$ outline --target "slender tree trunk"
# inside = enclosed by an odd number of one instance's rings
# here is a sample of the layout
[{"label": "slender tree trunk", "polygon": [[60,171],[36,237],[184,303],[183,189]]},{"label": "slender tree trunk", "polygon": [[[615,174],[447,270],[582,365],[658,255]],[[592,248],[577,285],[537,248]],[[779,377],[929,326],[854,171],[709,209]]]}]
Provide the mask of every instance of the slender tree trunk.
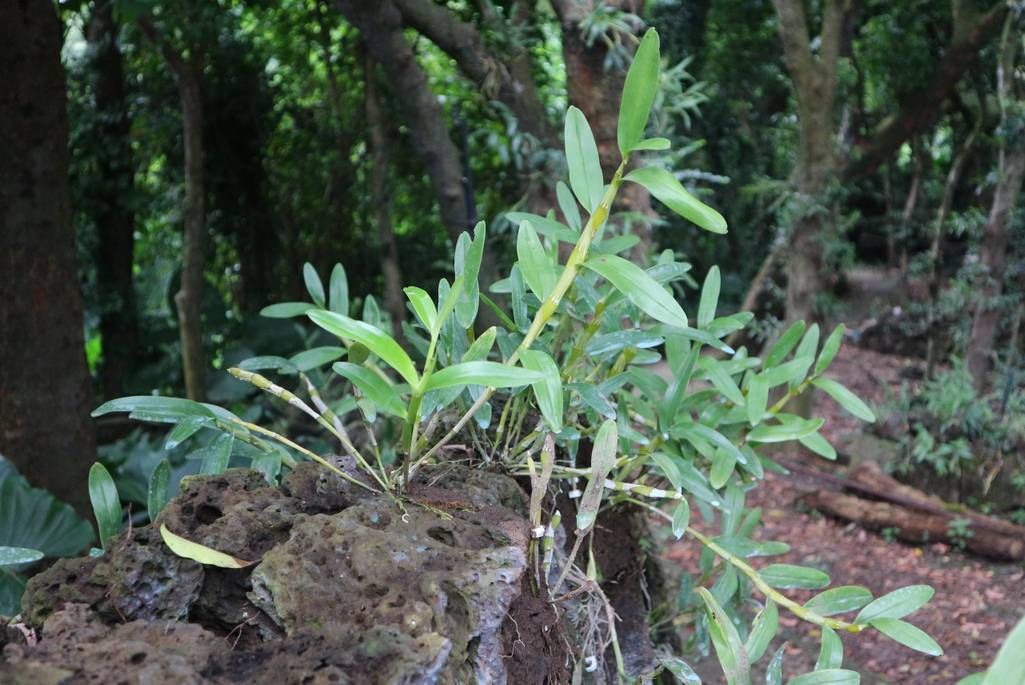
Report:
[{"label": "slender tree trunk", "polygon": [[100,327],[103,343],[103,358],[100,373],[101,388],[105,397],[110,398],[124,394],[123,379],[133,366],[138,347],[138,322],[133,277],[135,216],[130,206],[134,185],[134,173],[130,141],[130,123],[126,98],[122,55],[118,42],[119,29],[110,2],[96,2],[87,29],[91,53],[96,111],[95,136],[102,142],[92,205],[99,238],[96,254],[97,282],[102,307]]},{"label": "slender tree trunk", "polygon": [[899,262],[894,262],[895,248],[895,236],[891,230],[890,237],[890,255],[891,265],[899,265],[899,273],[902,281],[906,278],[908,265],[908,248],[907,244],[910,236],[911,225],[920,195],[921,183],[926,165],[924,158],[926,153],[912,143],[913,157],[913,165],[912,178],[910,186],[901,215],[901,226],[904,233],[904,240],[901,246]]},{"label": "slender tree trunk", "polygon": [[95,457],[95,436],[89,413],[94,401],[84,355],[82,305],[75,260],[68,177],[68,126],[66,113],[64,75],[59,59],[61,28],[50,0],[20,0],[0,3],[0,71],[5,77],[0,93],[0,239],[0,451],[35,486],[45,488],[87,517],[90,511],[86,487],[88,470]]},{"label": "slender tree trunk", "polygon": [[174,299],[178,313],[183,366],[187,398],[201,402],[205,397],[205,360],[201,318],[206,244],[204,158],[202,135],[201,66],[190,60],[177,76],[183,119],[185,158],[185,212],[183,258],[181,286]]},{"label": "slender tree trunk", "polygon": [[397,340],[404,341],[402,326],[406,311],[402,290],[402,278],[399,265],[398,250],[390,215],[391,200],[388,191],[388,156],[384,117],[382,113],[375,82],[374,61],[368,56],[365,62],[365,106],[371,157],[371,166],[369,174],[369,200],[373,208],[374,221],[381,250],[380,258],[384,282],[386,307],[391,317],[393,334]]},{"label": "slender tree trunk", "polygon": [[[1025,176],[1025,138],[1019,134],[1013,137],[1007,136],[1001,140],[998,164],[998,179],[980,250],[980,261],[985,269],[984,279],[979,289],[979,301],[974,317],[966,357],[966,365],[979,392],[988,388],[988,378],[991,367],[999,314],[996,302],[1002,293],[1007,246],[1007,227]],[[1020,47],[1020,35],[1014,29],[1014,16],[1010,13],[1005,21],[998,65],[998,92],[1002,114],[1001,131],[1010,131],[1014,128],[1012,120],[1025,98],[1025,89],[1015,81],[1015,68]]]}]

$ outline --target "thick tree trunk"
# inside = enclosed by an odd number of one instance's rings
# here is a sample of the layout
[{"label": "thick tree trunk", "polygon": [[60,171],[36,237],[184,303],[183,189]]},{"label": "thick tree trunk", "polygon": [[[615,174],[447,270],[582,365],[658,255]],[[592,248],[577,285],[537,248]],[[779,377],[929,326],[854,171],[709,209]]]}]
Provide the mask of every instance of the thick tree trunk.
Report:
[{"label": "thick tree trunk", "polygon": [[183,367],[187,398],[201,402],[205,397],[205,359],[201,318],[206,244],[204,158],[202,135],[201,67],[195,61],[189,61],[176,73],[182,112],[185,156],[185,212],[183,256],[181,286],[174,298],[178,314]]},{"label": "thick tree trunk", "polygon": [[976,389],[981,392],[988,388],[999,315],[997,301],[1002,293],[1007,246],[1007,227],[1025,177],[1025,137],[1010,132],[1015,129],[1014,119],[1019,116],[1020,108],[1025,101],[1025,87],[1018,82],[1015,75],[1016,66],[1020,68],[1020,35],[1015,29],[1015,17],[1008,14],[1004,24],[997,69],[998,96],[1001,107],[1001,129],[1004,133],[1000,148],[998,166],[998,178],[980,249],[980,261],[985,270],[984,279],[979,289],[979,300],[973,321],[966,357],[966,365],[973,378]]},{"label": "thick tree trunk", "polygon": [[365,63],[365,106],[371,157],[369,180],[370,202],[372,206],[374,222],[380,244],[380,257],[385,290],[386,307],[391,317],[393,334],[396,340],[404,341],[402,323],[405,318],[406,310],[402,289],[402,279],[399,263],[398,250],[390,215],[391,200],[388,191],[388,155],[384,121],[378,97],[372,60],[368,57]]},{"label": "thick tree trunk", "polygon": [[105,398],[124,395],[124,377],[132,367],[137,354],[138,328],[133,271],[135,217],[130,205],[134,182],[134,173],[130,141],[130,123],[126,98],[122,55],[118,42],[118,27],[110,2],[97,2],[94,7],[87,30],[91,54],[96,112],[95,136],[101,141],[92,207],[98,234],[96,257],[98,295],[102,304],[100,327],[103,344],[103,358],[100,370],[100,383]]},{"label": "thick tree trunk", "polygon": [[95,438],[89,415],[94,399],[83,350],[82,304],[75,261],[68,178],[68,134],[63,70],[59,60],[61,28],[50,0],[20,0],[0,3],[0,71],[5,77],[0,93],[0,251],[0,450],[34,486],[46,488],[88,517],[90,510],[86,487],[88,470],[95,457]]},{"label": "thick tree trunk", "polygon": [[438,202],[441,220],[454,242],[463,231],[470,229],[459,150],[452,140],[444,112],[436,96],[429,87],[426,74],[417,62],[415,54],[404,34],[401,14],[391,0],[369,3],[352,0],[336,0],[336,5],[342,13],[361,33],[370,56],[384,68],[402,111],[412,142],[421,158]]}]

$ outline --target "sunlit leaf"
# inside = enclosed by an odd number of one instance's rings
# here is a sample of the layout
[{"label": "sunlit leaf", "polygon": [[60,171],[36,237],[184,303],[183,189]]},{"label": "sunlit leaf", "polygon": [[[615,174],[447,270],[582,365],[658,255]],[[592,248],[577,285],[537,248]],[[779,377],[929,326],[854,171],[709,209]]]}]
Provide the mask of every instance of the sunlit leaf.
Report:
[{"label": "sunlit leaf", "polygon": [[519,227],[517,235],[517,259],[521,273],[528,287],[542,302],[552,292],[558,278],[556,270],[529,221],[522,221]]},{"label": "sunlit leaf", "polygon": [[934,594],[933,588],[927,585],[913,585],[897,589],[876,599],[863,608],[855,619],[856,623],[865,624],[881,618],[900,619],[916,611],[927,603]]},{"label": "sunlit leaf", "polygon": [[405,417],[405,407],[397,390],[378,374],[365,367],[347,362],[339,362],[332,366],[333,370],[350,381],[381,411],[399,417]]},{"label": "sunlit leaf", "polygon": [[822,616],[829,616],[856,610],[863,607],[872,601],[872,594],[868,589],[860,586],[841,586],[824,591],[812,598],[803,606],[808,609]]},{"label": "sunlit leaf", "polygon": [[456,364],[435,372],[428,377],[425,389],[430,390],[459,385],[480,385],[490,387],[515,387],[532,384],[545,378],[540,372],[490,361],[475,361]]},{"label": "sunlit leaf", "polygon": [[816,589],[827,587],[831,581],[829,575],[817,569],[787,564],[771,564],[757,571],[764,581],[773,587],[783,589]]},{"label": "sunlit leaf", "polygon": [[907,622],[892,618],[879,618],[871,621],[870,625],[895,641],[917,651],[933,656],[939,656],[943,654],[943,649],[932,637],[917,627]]},{"label": "sunlit leaf", "polygon": [[307,316],[317,325],[338,337],[355,341],[363,345],[394,369],[412,386],[417,386],[419,378],[412,361],[406,352],[391,337],[375,326],[333,312],[323,311],[311,311]]}]

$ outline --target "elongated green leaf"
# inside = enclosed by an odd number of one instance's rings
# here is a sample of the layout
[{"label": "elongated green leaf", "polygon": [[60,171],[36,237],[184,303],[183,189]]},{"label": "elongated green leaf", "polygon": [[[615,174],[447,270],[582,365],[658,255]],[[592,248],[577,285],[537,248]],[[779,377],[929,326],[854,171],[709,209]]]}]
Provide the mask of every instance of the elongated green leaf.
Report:
[{"label": "elongated green leaf", "polygon": [[149,480],[147,496],[147,511],[151,522],[156,520],[157,515],[161,512],[168,500],[168,489],[171,469],[167,459],[163,459],[154,469]]},{"label": "elongated green leaf", "polygon": [[746,400],[746,410],[749,423],[753,426],[758,425],[766,412],[768,401],[768,394],[769,388],[762,374],[755,374],[751,378],[748,388],[748,392]]},{"label": "elongated green leaf", "polygon": [[521,362],[524,367],[542,374],[542,379],[532,383],[532,389],[543,416],[553,432],[558,433],[562,430],[563,412],[563,392],[560,372],[557,364],[548,353],[538,350],[525,350],[522,355]]},{"label": "elongated green leaf", "polygon": [[261,316],[269,318],[290,318],[304,315],[309,311],[316,309],[316,306],[305,302],[287,302],[270,305],[261,310]]},{"label": "elongated green leaf", "polygon": [[868,589],[860,586],[840,586],[825,591],[810,599],[804,606],[808,609],[822,616],[829,616],[856,610],[863,607],[872,601],[872,594]]},{"label": "elongated green leaf", "polygon": [[748,442],[769,443],[775,443],[796,440],[814,433],[824,425],[824,419],[802,419],[798,417],[785,417],[781,423],[772,425],[762,424],[751,430],[748,436]]},{"label": "elongated green leaf", "polygon": [[711,232],[721,234],[727,233],[727,223],[720,213],[699,200],[686,190],[674,176],[664,169],[656,167],[641,167],[630,172],[624,179],[642,185],[657,199],[670,208],[672,211],[702,228]]},{"label": "elongated green leaf", "polygon": [[986,673],[981,685],[1025,685],[1025,659],[1022,659],[1022,655],[1025,651],[1025,618],[1023,618],[1011,632],[999,650],[992,664]]},{"label": "elongated green leaf", "polygon": [[303,274],[305,286],[313,301],[318,307],[325,308],[325,291],[321,280],[314,267],[309,263],[305,263],[303,269]]},{"label": "elongated green leaf", "polygon": [[580,231],[582,227],[582,220],[576,199],[569,188],[562,180],[557,182],[556,188],[558,204],[569,227],[576,231]]},{"label": "elongated green leaf", "polygon": [[870,625],[897,642],[917,651],[933,656],[939,656],[943,654],[943,649],[932,637],[917,627],[907,622],[898,619],[888,618],[879,618],[871,621]]},{"label": "elongated green leaf", "polygon": [[771,564],[759,570],[759,574],[766,583],[773,587],[781,589],[816,589],[827,587],[831,581],[829,575],[817,569],[787,564]]},{"label": "elongated green leaf", "polygon": [[677,682],[683,685],[701,685],[701,679],[691,666],[681,658],[668,655],[658,655],[657,657],[660,665],[667,671],[673,675]]},{"label": "elongated green leaf", "polygon": [[764,368],[769,368],[777,366],[783,361],[794,347],[800,341],[806,330],[806,324],[802,321],[796,321],[785,331],[780,336],[773,344],[762,360]]},{"label": "elongated green leaf", "polygon": [[117,489],[113,480],[106,468],[101,463],[95,462],[90,469],[88,479],[88,491],[94,514],[98,524],[100,541],[103,548],[107,549],[109,541],[118,535],[121,529],[122,517],[122,511]]},{"label": "elongated green leaf", "polygon": [[331,273],[329,281],[329,309],[339,314],[348,316],[349,312],[349,294],[347,276],[344,267],[339,263],[334,266]]},{"label": "elongated green leaf", "polygon": [[779,623],[778,608],[772,600],[767,600],[765,607],[756,616],[746,642],[745,647],[752,662],[758,661],[765,652],[776,633]]},{"label": "elongated green leaf", "polygon": [[657,151],[668,150],[671,146],[671,142],[669,139],[662,137],[655,137],[642,140],[633,146],[633,151]]},{"label": "elongated green leaf", "polygon": [[299,372],[307,372],[325,365],[345,356],[347,352],[345,348],[336,346],[321,346],[300,352],[290,358],[289,361]]},{"label": "elongated green leaf", "polygon": [[553,219],[534,214],[519,212],[508,212],[505,216],[510,221],[518,224],[524,221],[529,221],[537,233],[558,241],[574,244],[580,236],[578,232]]},{"label": "elongated green leaf", "polygon": [[838,669],[842,666],[843,658],[843,647],[842,642],[836,632],[831,628],[827,626],[821,626],[821,645],[820,652],[815,667],[816,671],[832,669]]},{"label": "elongated green leaf", "polygon": [[234,443],[234,437],[232,434],[224,433],[215,438],[211,445],[205,450],[202,463],[200,467],[200,473],[210,475],[214,475],[223,473],[227,470],[232,452]]},{"label": "elongated green leaf", "polygon": [[570,106],[567,113],[564,130],[564,139],[570,186],[580,202],[591,214],[600,203],[604,190],[604,181],[596,143],[591,129],[583,112],[574,106]]},{"label": "elongated green leaf", "polygon": [[395,340],[375,326],[333,312],[323,311],[310,311],[307,316],[317,325],[340,338],[352,340],[363,345],[402,376],[412,386],[416,386],[420,380],[411,359]]},{"label": "elongated green leaf", "polygon": [[110,413],[143,411],[148,412],[172,415],[177,415],[181,417],[198,416],[212,418],[217,416],[207,405],[189,400],[178,398],[144,395],[146,396],[128,396],[106,402],[92,412],[90,416],[97,417]]},{"label": "elongated green leaf", "polygon": [[204,427],[212,423],[212,418],[204,416],[187,416],[180,421],[168,434],[165,440],[164,448],[168,450],[173,449],[196,433]]},{"label": "elongated green leaf", "polygon": [[782,685],[783,681],[782,669],[782,665],[787,645],[785,642],[774,654],[767,667],[766,672],[766,685]]},{"label": "elongated green leaf", "polygon": [[698,449],[698,444],[695,439],[703,440],[729,453],[737,463],[746,464],[748,459],[729,439],[714,429],[699,423],[688,423],[675,427],[673,432],[674,436],[679,436],[687,440]]},{"label": "elongated green leaf", "polygon": [[243,360],[238,364],[238,368],[247,371],[253,372],[271,370],[287,374],[296,374],[299,370],[287,358],[276,356],[258,356]]},{"label": "elongated green leaf", "polygon": [[638,266],[620,257],[613,255],[597,255],[587,260],[584,265],[607,280],[633,303],[645,313],[658,321],[681,328],[687,328],[687,317],[679,303],[660,285]]},{"label": "elongated green leaf", "polygon": [[914,585],[901,588],[876,599],[863,608],[855,619],[856,623],[865,624],[881,618],[900,619],[916,611],[927,603],[932,597],[934,593],[933,588],[927,585]]},{"label": "elongated green leaf", "polygon": [[256,561],[246,561],[226,554],[197,543],[188,540],[171,532],[163,523],[160,528],[161,537],[170,550],[175,554],[180,557],[192,560],[204,565],[233,569],[238,569],[253,565]]},{"label": "elongated green leaf", "polygon": [[821,351],[815,365],[813,373],[817,376],[824,372],[829,366],[840,349],[845,328],[842,323],[833,330],[824,343]]},{"label": "elongated green leaf", "polygon": [[653,29],[649,29],[645,34],[635,54],[624,83],[617,132],[617,140],[621,154],[625,159],[643,138],[659,83],[660,60],[659,39],[658,33]]},{"label": "elongated green leaf", "polygon": [[702,288],[697,318],[697,327],[703,329],[715,318],[715,313],[719,298],[721,286],[721,278],[718,266],[712,266],[708,272]]},{"label": "elongated green leaf", "polygon": [[875,415],[867,405],[851,391],[836,381],[828,378],[817,378],[811,383],[825,392],[847,411],[858,418],[870,423],[875,421]]},{"label": "elongated green leaf", "polygon": [[844,669],[828,669],[826,670],[816,671],[798,676],[789,681],[788,685],[859,685],[860,681],[860,676],[857,672]]},{"label": "elongated green leaf", "polygon": [[18,547],[0,546],[0,568],[11,566],[32,563],[41,559],[44,557],[44,553],[40,550]]},{"label": "elongated green leaf", "polygon": [[515,387],[531,384],[544,379],[544,375],[540,372],[489,361],[476,361],[456,364],[442,369],[432,374],[428,378],[425,389],[430,390],[459,385],[480,385],[490,387]]},{"label": "elongated green leaf", "polygon": [[810,450],[828,460],[835,460],[837,456],[836,450],[820,433],[816,432],[799,438],[800,443]]},{"label": "elongated green leaf", "polygon": [[723,396],[738,405],[743,405],[745,401],[740,389],[722,363],[711,357],[705,356],[700,358],[698,364],[707,377]]},{"label": "elongated green leaf", "polygon": [[709,634],[720,663],[723,668],[728,685],[750,685],[750,658],[736,628],[727,614],[712,594],[706,588],[700,587],[696,590],[707,606]]},{"label": "elongated green leaf", "polygon": [[381,411],[388,414],[404,418],[406,410],[398,391],[383,378],[376,373],[365,367],[347,362],[339,362],[332,365],[333,370],[350,381]]},{"label": "elongated green leaf", "polygon": [[690,516],[690,507],[685,497],[677,503],[674,511],[672,521],[672,528],[674,536],[678,539],[682,538],[686,531],[689,524]]},{"label": "elongated green leaf", "polygon": [[520,223],[517,238],[517,257],[520,270],[523,277],[531,291],[537,296],[539,300],[544,301],[548,294],[554,289],[558,276],[531,223],[526,220]]},{"label": "elongated green leaf", "polygon": [[446,292],[447,282],[444,278],[439,283],[439,303],[437,326],[439,331],[446,323],[455,310],[461,296],[464,286],[464,276],[459,276],[454,279],[450,288]]},{"label": "elongated green leaf", "polygon": [[456,319],[462,328],[470,328],[476,319],[480,301],[479,280],[479,272],[482,261],[486,235],[486,226],[484,221],[479,221],[474,229],[472,241],[467,233],[461,234],[457,243],[454,262],[454,271],[456,278],[463,278],[463,286],[459,294],[455,310]]},{"label": "elongated green leaf", "polygon": [[437,324],[438,315],[436,307],[430,295],[423,289],[411,286],[403,289],[416,315],[426,330],[430,333],[435,333]]},{"label": "elongated green leaf", "polygon": [[787,384],[799,378],[803,380],[814,359],[811,355],[796,358],[773,367],[767,367],[763,372],[766,383],[770,388],[780,385]]},{"label": "elongated green leaf", "polygon": [[728,482],[734,471],[737,463],[736,458],[733,453],[721,449],[717,449],[712,460],[712,465],[709,474],[709,482],[712,487],[717,489],[721,488]]},{"label": "elongated green leaf", "polygon": [[587,532],[593,526],[599,510],[603,491],[605,487],[604,482],[615,465],[618,448],[618,428],[615,420],[607,419],[599,428],[593,441],[591,457],[591,473],[584,492],[579,500],[576,521],[576,534],[581,535]]}]

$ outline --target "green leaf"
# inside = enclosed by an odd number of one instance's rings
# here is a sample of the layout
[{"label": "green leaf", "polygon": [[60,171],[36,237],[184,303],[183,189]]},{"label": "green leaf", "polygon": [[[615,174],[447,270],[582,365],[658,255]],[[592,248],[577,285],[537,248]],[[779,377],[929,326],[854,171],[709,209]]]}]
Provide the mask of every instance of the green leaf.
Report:
[{"label": "green leaf", "polygon": [[617,131],[617,141],[624,160],[643,138],[654,100],[658,89],[660,65],[659,37],[657,31],[649,29],[642,39],[627,73],[623,89]]},{"label": "green leaf", "polygon": [[218,436],[204,452],[203,460],[200,467],[200,474],[213,475],[224,473],[227,470],[232,452],[234,441],[234,436],[229,433],[225,433]]},{"label": "green leaf", "polygon": [[902,618],[916,611],[927,603],[934,594],[933,588],[927,585],[913,585],[901,588],[876,599],[863,608],[856,618],[854,623],[866,624],[880,618],[886,618],[897,619]]},{"label": "green leaf", "polygon": [[262,308],[260,315],[269,318],[290,318],[304,315],[309,311],[316,309],[316,306],[305,302],[287,302],[274,304]]},{"label": "green leaf", "polygon": [[149,480],[147,497],[148,511],[149,518],[151,522],[155,521],[157,516],[162,510],[166,504],[168,499],[168,488],[170,476],[170,465],[167,459],[163,459],[154,469]]},{"label": "green leaf", "polygon": [[117,489],[111,476],[103,464],[95,462],[90,469],[88,477],[88,489],[94,515],[98,523],[100,541],[103,548],[107,549],[108,542],[120,532],[122,520],[122,511]]},{"label": "green leaf", "polygon": [[287,359],[283,357],[267,355],[254,357],[243,360],[237,365],[240,369],[253,372],[271,370],[288,374],[296,374],[299,370]]},{"label": "green leaf", "polygon": [[526,220],[520,223],[517,238],[517,257],[520,270],[523,277],[531,291],[537,296],[539,300],[544,301],[554,288],[558,277],[556,271],[530,222]]},{"label": "green leaf", "polygon": [[615,420],[607,419],[600,426],[593,440],[591,458],[591,471],[588,482],[578,504],[578,510],[576,518],[576,533],[581,536],[593,526],[600,506],[605,480],[615,465],[618,448],[618,428]]},{"label": "green leaf", "polygon": [[175,426],[168,434],[165,440],[164,449],[169,450],[173,449],[191,437],[205,426],[211,425],[212,421],[211,417],[201,416],[188,416],[179,421]]},{"label": "green leaf", "polygon": [[564,130],[565,150],[571,188],[581,204],[592,214],[600,203],[604,192],[604,181],[597,146],[591,129],[583,112],[574,106],[570,106],[567,113]]},{"label": "green leaf", "polygon": [[782,685],[782,665],[787,643],[784,643],[774,654],[767,667],[766,674],[766,685]]},{"label": "green leaf", "polygon": [[40,550],[18,547],[0,546],[0,568],[25,564],[32,563],[41,559],[44,557],[44,553]]},{"label": "green leaf", "polygon": [[662,137],[655,137],[642,140],[633,146],[633,151],[661,151],[670,149],[671,145],[671,141],[669,139]]},{"label": "green leaf", "polygon": [[721,285],[721,278],[718,266],[712,266],[708,272],[702,288],[697,318],[697,327],[703,329],[715,318],[715,313],[719,297]]},{"label": "green leaf", "polygon": [[41,550],[47,557],[72,556],[86,548],[95,538],[90,524],[76,514],[70,506],[56,499],[47,491],[32,487],[14,471],[0,475],[0,545]]},{"label": "green leaf", "polygon": [[624,179],[642,185],[657,199],[670,208],[672,211],[702,228],[711,232],[721,234],[727,233],[727,223],[720,213],[699,200],[686,190],[672,174],[661,168],[648,166],[636,169],[629,173]]},{"label": "green leaf", "polygon": [[542,374],[542,379],[532,383],[532,389],[543,416],[553,432],[558,433],[562,430],[563,410],[563,391],[560,371],[555,361],[545,352],[538,350],[525,350],[521,357],[521,362],[524,367]]},{"label": "green leaf", "polygon": [[762,373],[769,388],[789,383],[799,378],[803,379],[814,359],[811,355],[793,358],[795,359],[785,362],[773,367],[766,367]]},{"label": "green leaf", "polygon": [[725,674],[728,685],[750,685],[750,658],[736,628],[729,617],[712,594],[705,588],[699,587],[697,591],[707,607],[709,635]]},{"label": "green leaf", "polygon": [[657,655],[658,662],[664,669],[674,676],[677,682],[683,685],[701,685],[701,679],[689,664],[679,657],[668,655]]},{"label": "green leaf", "polygon": [[569,188],[561,179],[556,185],[557,200],[560,208],[567,223],[574,231],[580,231],[582,227],[582,219],[579,210],[578,203]]},{"label": "green leaf", "polygon": [[324,311],[310,311],[307,316],[317,325],[340,338],[353,340],[363,345],[402,376],[412,386],[416,386],[420,380],[412,361],[406,352],[387,334],[373,325],[332,312]]},{"label": "green leaf", "polygon": [[437,333],[436,328],[438,317],[437,310],[431,297],[426,291],[418,287],[409,286],[403,289],[416,315],[426,330],[432,334]]},{"label": "green leaf", "polygon": [[463,291],[464,283],[464,276],[457,276],[446,293],[444,289],[447,285],[447,281],[443,278],[439,283],[439,305],[437,325],[439,332],[448,320],[450,315],[454,312]]},{"label": "green leaf", "polygon": [[715,453],[709,474],[709,482],[712,487],[718,489],[723,487],[729,480],[733,473],[737,463],[736,458],[733,453],[718,448]]},{"label": "green leaf", "polygon": [[824,343],[821,351],[815,364],[813,374],[817,376],[824,372],[829,366],[840,349],[845,328],[842,323],[833,330]]},{"label": "green leaf", "polygon": [[456,364],[435,372],[428,377],[424,390],[431,390],[460,385],[480,385],[490,387],[516,387],[531,384],[544,379],[544,375],[540,372],[490,361],[475,361]]},{"label": "green leaf", "polygon": [[471,328],[477,316],[480,301],[479,280],[479,274],[482,261],[486,235],[486,223],[480,220],[474,228],[472,241],[467,233],[461,234],[457,242],[454,263],[454,271],[456,278],[462,277],[464,284],[459,293],[455,311],[456,319],[462,328]]},{"label": "green leaf", "polygon": [[840,406],[853,415],[867,422],[871,423],[875,421],[875,416],[871,409],[859,398],[852,392],[837,381],[827,378],[817,378],[811,383],[825,392],[837,402]]},{"label": "green leaf", "polygon": [[678,539],[682,538],[686,531],[689,524],[690,516],[690,505],[684,497],[677,504],[673,514],[672,523],[672,528],[674,536]]},{"label": "green leaf", "polygon": [[406,408],[397,390],[378,374],[365,367],[347,362],[337,362],[331,367],[335,372],[349,380],[354,385],[381,411],[404,419],[406,412]]},{"label": "green leaf", "polygon": [[333,267],[329,281],[329,309],[341,315],[348,316],[349,312],[349,295],[347,277],[344,267],[339,263]]},{"label": "green leaf", "polygon": [[325,294],[324,287],[316,270],[310,263],[305,263],[303,269],[303,275],[305,286],[313,301],[318,307],[325,308]]},{"label": "green leaf", "polygon": [[289,361],[299,372],[306,372],[318,368],[334,361],[346,355],[347,351],[345,348],[336,346],[321,346],[300,352],[291,357]]},{"label": "green leaf", "polygon": [[1025,685],[1025,659],[1022,659],[1022,655],[1025,651],[1025,618],[1023,618],[1011,632],[999,650],[992,664],[987,671],[981,685]]},{"label": "green leaf", "polygon": [[826,670],[816,671],[798,676],[790,680],[788,685],[859,685],[860,681],[860,676],[857,672],[844,669],[828,669]]},{"label": "green leaf", "polygon": [[796,321],[774,342],[772,346],[763,358],[763,368],[769,368],[778,366],[787,356],[802,337],[806,329],[806,324],[802,321]]},{"label": "green leaf", "polygon": [[[907,622],[898,619],[888,618],[879,618],[871,621],[870,625],[895,641],[917,651],[933,656],[939,656],[943,654],[943,649],[932,637],[917,627]],[[1001,681],[1006,683],[1011,681]]]},{"label": "green leaf", "polygon": [[743,405],[745,401],[740,389],[724,365],[714,358],[707,356],[703,356],[698,360],[698,365],[719,392],[734,404]]},{"label": "green leaf", "polygon": [[838,669],[842,666],[843,658],[843,647],[842,642],[836,632],[831,628],[827,626],[821,626],[821,645],[820,652],[815,667],[816,671],[832,669]]},{"label": "green leaf", "polygon": [[677,426],[673,432],[674,436],[680,436],[687,440],[697,447],[696,439],[703,440],[729,453],[737,463],[747,464],[747,457],[726,437],[714,429],[699,423],[690,423]]},{"label": "green leaf", "polygon": [[767,409],[769,388],[762,374],[754,374],[751,378],[746,399],[746,408],[748,420],[751,425],[755,426],[759,424]]},{"label": "green leaf", "polygon": [[761,610],[755,618],[745,646],[751,662],[757,661],[765,652],[778,629],[779,621],[778,608],[772,600],[767,600],[765,607]]},{"label": "green leaf", "polygon": [[790,417],[776,416],[783,419],[781,423],[772,425],[762,424],[751,430],[748,436],[748,442],[769,443],[775,443],[796,440],[814,433],[824,425],[824,419],[804,419],[797,417]]},{"label": "green leaf", "polygon": [[171,532],[162,524],[160,528],[161,537],[170,550],[175,554],[180,557],[192,560],[204,565],[233,569],[239,569],[252,565],[256,561],[245,561],[212,549],[203,545],[190,541]]},{"label": "green leaf", "polygon": [[834,460],[838,457],[835,449],[820,433],[816,432],[799,438],[799,442],[807,448],[826,459],[830,460]]},{"label": "green leaf", "polygon": [[553,219],[534,214],[519,212],[508,212],[505,216],[510,221],[518,224],[524,221],[529,221],[537,233],[558,241],[573,244],[579,239],[579,232],[575,231]]},{"label": "green leaf", "polygon": [[207,405],[189,400],[178,398],[146,395],[144,396],[128,396],[106,402],[92,412],[90,416],[97,417],[110,413],[143,411],[147,412],[181,416],[181,417],[200,416],[214,419],[216,415]]},{"label": "green leaf", "polygon": [[817,569],[787,564],[771,564],[757,571],[762,579],[772,587],[782,589],[817,589],[828,586],[830,582],[829,575]]},{"label": "green leaf", "polygon": [[860,609],[872,601],[872,594],[868,589],[860,586],[840,586],[823,592],[815,596],[805,603],[804,607],[822,616],[830,616]]},{"label": "green leaf", "polygon": [[634,304],[649,316],[663,323],[681,328],[687,328],[687,317],[679,303],[660,285],[643,270],[631,262],[615,255],[597,255],[585,261],[584,266],[600,275],[608,281]]}]

